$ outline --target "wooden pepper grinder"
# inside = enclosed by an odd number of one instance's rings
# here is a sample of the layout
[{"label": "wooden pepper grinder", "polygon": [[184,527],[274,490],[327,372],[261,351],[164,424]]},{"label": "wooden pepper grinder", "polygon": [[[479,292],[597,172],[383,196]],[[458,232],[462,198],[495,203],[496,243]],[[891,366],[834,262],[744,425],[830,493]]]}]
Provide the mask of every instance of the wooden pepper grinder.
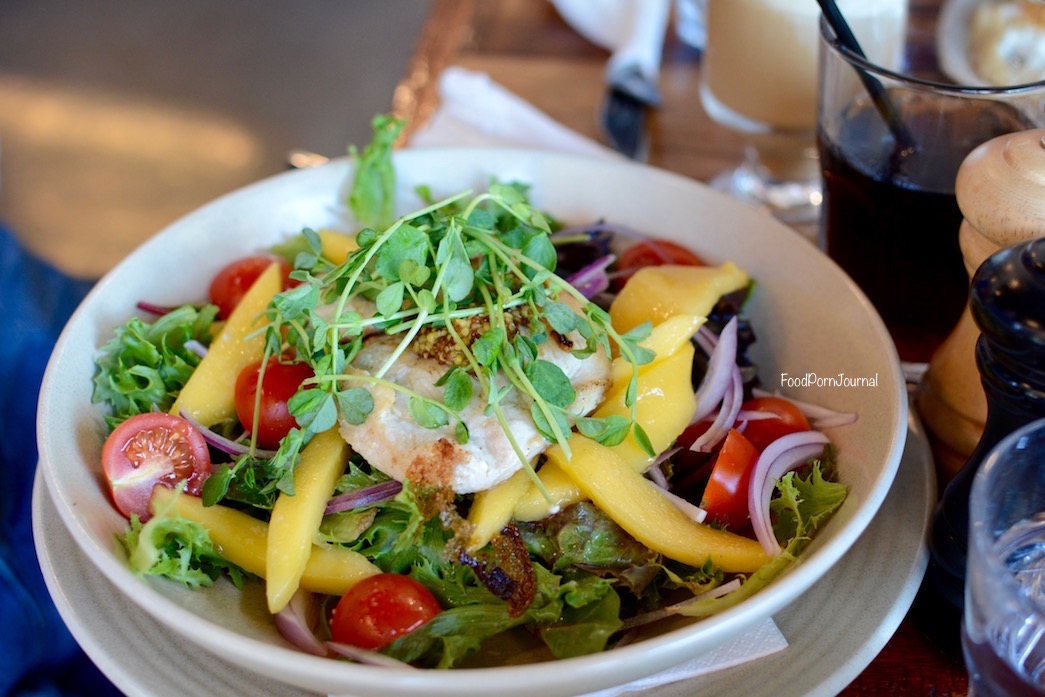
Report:
[{"label": "wooden pepper grinder", "polygon": [[[965,159],[957,174],[956,196],[964,218],[959,231],[959,241],[969,278],[987,258],[1000,249],[1045,235],[1045,129],[1035,129],[997,137],[977,147]],[[980,331],[974,322],[967,306],[954,330],[934,354],[915,399],[915,404],[932,443],[938,478],[941,487],[951,480],[968,459],[981,439],[986,419],[987,403],[975,361],[975,347]]]}]

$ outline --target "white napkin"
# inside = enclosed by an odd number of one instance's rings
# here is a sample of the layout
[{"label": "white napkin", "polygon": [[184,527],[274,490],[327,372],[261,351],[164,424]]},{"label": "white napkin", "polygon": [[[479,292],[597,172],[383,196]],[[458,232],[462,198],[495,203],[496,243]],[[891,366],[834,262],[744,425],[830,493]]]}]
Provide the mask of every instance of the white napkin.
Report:
[{"label": "white napkin", "polygon": [[537,148],[614,159],[625,159],[622,155],[564,126],[495,82],[486,74],[449,66],[440,76],[438,86],[440,105],[424,128],[414,133],[409,142],[410,147],[455,146],[511,146]]},{"label": "white napkin", "polygon": [[[415,133],[408,144],[412,147],[448,146],[514,146],[554,150],[613,159],[625,159],[620,154],[562,125],[492,80],[488,75],[465,70],[459,67],[447,67],[440,77],[438,89],[441,103],[425,128]],[[585,697],[610,697],[692,678],[709,672],[735,666],[787,648],[787,641],[770,617],[736,639],[670,669],[628,684],[600,691]]]}]

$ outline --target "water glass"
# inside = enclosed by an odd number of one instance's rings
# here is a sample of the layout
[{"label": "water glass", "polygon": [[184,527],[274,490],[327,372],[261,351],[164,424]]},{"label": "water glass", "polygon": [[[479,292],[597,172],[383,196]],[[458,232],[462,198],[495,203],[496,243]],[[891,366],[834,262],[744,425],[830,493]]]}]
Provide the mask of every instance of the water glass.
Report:
[{"label": "water glass", "polygon": [[1002,440],[984,461],[974,479],[970,497],[970,518],[962,644],[970,679],[970,694],[979,697],[1026,695],[1045,695],[1045,420],[1039,420],[1019,429]]}]

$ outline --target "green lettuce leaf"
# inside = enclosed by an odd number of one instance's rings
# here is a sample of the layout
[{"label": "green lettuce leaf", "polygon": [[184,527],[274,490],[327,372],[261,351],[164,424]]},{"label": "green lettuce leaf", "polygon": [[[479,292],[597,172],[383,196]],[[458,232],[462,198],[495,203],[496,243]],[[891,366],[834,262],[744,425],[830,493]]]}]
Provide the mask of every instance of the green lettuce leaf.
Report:
[{"label": "green lettuce leaf", "polygon": [[823,457],[810,462],[808,477],[803,478],[795,471],[786,474],[777,484],[778,495],[770,504],[777,518],[775,529],[778,539],[788,539],[787,544],[778,556],[764,565],[742,583],[739,589],[719,598],[708,598],[685,604],[680,614],[695,617],[709,616],[725,610],[750,597],[779,577],[799,560],[799,555],[810,540],[813,534],[843,503],[848,493],[847,485],[829,480],[823,472],[834,470],[834,450],[828,446]]},{"label": "green lettuce leaf", "polygon": [[92,402],[108,404],[113,411],[106,419],[110,430],[130,416],[154,410],[167,411],[199,362],[201,357],[184,346],[191,339],[206,345],[210,343],[210,330],[217,313],[217,306],[207,305],[202,308],[186,305],[171,311],[149,324],[136,317],[114,330],[114,335],[102,348],[102,354],[96,362]]},{"label": "green lettuce leaf", "polygon": [[221,557],[210,539],[208,531],[200,524],[182,517],[161,515],[155,516],[143,525],[138,516],[134,515],[126,532],[117,538],[127,552],[130,567],[136,574],[161,576],[177,581],[193,589],[203,586],[211,586],[224,571],[237,588],[242,587],[243,578],[250,575],[237,566],[228,562]]},{"label": "green lettuce leaf", "polygon": [[395,173],[391,157],[393,146],[406,122],[387,115],[378,115],[372,121],[373,139],[360,154],[354,146],[349,149],[350,155],[356,158],[356,172],[348,199],[349,207],[354,217],[365,225],[384,229],[395,220]]}]

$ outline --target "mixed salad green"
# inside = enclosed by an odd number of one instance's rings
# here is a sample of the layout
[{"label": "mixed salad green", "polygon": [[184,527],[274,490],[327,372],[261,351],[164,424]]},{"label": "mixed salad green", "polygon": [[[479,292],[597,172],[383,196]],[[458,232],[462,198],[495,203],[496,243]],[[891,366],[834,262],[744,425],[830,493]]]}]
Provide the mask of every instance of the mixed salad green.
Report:
[{"label": "mixed salad green", "polygon": [[[612,278],[632,275],[609,250],[623,239],[634,248],[657,243],[601,223],[569,229],[529,203],[526,185],[493,182],[487,191],[434,198],[422,209],[396,219],[391,148],[402,124],[388,117],[377,118],[374,143],[354,155],[358,164],[348,205],[362,225],[346,258],[331,258],[323,231],[308,230],[267,253],[267,263],[284,260],[279,287],[243,339],[256,342],[262,355],[245,378],[235,374],[236,413],[208,419],[186,407],[186,386],[238,318],[210,302],[167,309],[141,305],[154,319],[131,318],[100,350],[94,393],[112,431],[102,458],[115,504],[130,520],[122,542],[134,570],[201,587],[226,577],[239,587],[273,568],[229,559],[230,544],[214,542],[215,528],[171,502],[197,496],[202,509],[233,512],[262,531],[276,529],[279,502],[313,495],[301,475],[324,438],[369,427],[391,398],[403,400],[413,428],[444,434],[448,447],[465,448],[477,440],[469,407],[498,424],[523,481],[504,478],[474,491],[454,490],[448,478],[391,474],[347,446],[308,538],[307,549],[352,555],[365,571],[340,585],[311,580],[307,569],[291,601],[273,607],[281,632],[303,649],[373,662],[374,652],[418,666],[448,668],[471,661],[491,638],[515,628],[535,638],[557,659],[606,650],[664,615],[709,616],[751,596],[793,564],[816,530],[845,500],[846,486],[837,482],[833,447],[793,402],[752,392],[759,382],[744,350],[754,337],[741,309],[750,285],[715,300],[706,325],[682,343],[692,352],[691,422],[660,444],[639,413],[643,369],[656,361],[650,321],[622,330],[608,311],[622,285]],[[712,554],[681,560],[632,527],[633,511],[619,512],[598,493],[561,500],[540,475],[552,460],[568,464],[582,442],[590,452],[606,453],[632,442],[653,496],[694,519],[685,524],[745,543],[756,568],[724,568]],[[476,502],[510,480],[520,493],[532,487],[547,504],[547,516],[513,517],[487,540],[475,538]],[[600,395],[621,400],[617,411],[576,411],[577,383],[548,353],[550,345],[570,338],[568,354],[579,365],[602,360],[614,383]],[[419,352],[424,360],[444,359],[429,392],[388,377],[396,363]],[[363,579],[384,579],[365,601],[386,598],[388,613],[345,604]],[[511,401],[520,399],[542,445],[532,456],[522,442]],[[268,407],[284,412],[274,441],[263,444]],[[365,622],[395,625],[350,646]],[[363,370],[357,367],[378,337],[388,348]],[[157,485],[180,492],[161,501],[152,490]],[[680,262],[674,257],[641,263]],[[287,382],[279,391],[268,379]]]}]

